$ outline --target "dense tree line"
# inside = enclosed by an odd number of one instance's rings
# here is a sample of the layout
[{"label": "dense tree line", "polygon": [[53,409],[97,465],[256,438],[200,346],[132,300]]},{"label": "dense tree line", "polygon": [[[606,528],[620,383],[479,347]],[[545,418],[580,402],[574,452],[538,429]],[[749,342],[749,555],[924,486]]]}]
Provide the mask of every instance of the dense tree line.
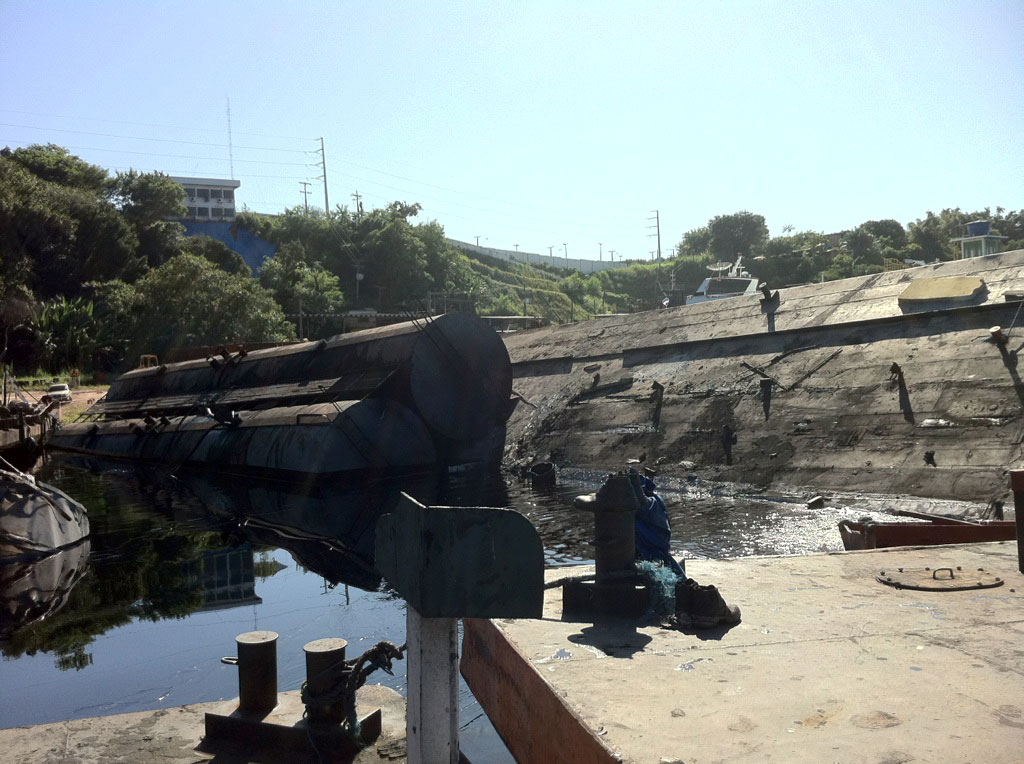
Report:
[{"label": "dense tree line", "polygon": [[238,213],[236,224],[277,245],[277,252],[254,275],[239,255],[215,239],[185,236],[183,226],[171,221],[183,213],[184,188],[162,173],[120,172],[112,175],[53,144],[0,150],[0,360],[23,372],[45,369],[121,370],[143,353],[164,354],[169,348],[237,342],[262,342],[324,336],[342,331],[342,312],[353,307],[416,313],[452,305],[488,314],[532,314],[558,323],[603,312],[619,312],[656,307],[672,292],[691,293],[706,275],[709,263],[742,259],[748,272],[777,286],[871,273],[906,262],[944,260],[954,256],[952,240],[970,219],[991,219],[994,232],[1008,237],[1007,248],[1024,248],[1024,211],[932,212],[905,227],[896,220],[869,221],[837,235],[786,230],[782,236],[771,238],[763,216],[748,212],[716,216],[705,226],[686,233],[668,259],[584,276],[570,270],[502,261],[461,252],[450,245],[437,221],[417,221],[420,205],[399,201],[364,213],[337,207],[329,215],[296,207],[274,216]]},{"label": "dense tree line", "polygon": [[976,220],[991,220],[993,234],[1007,236],[1003,250],[1024,249],[1024,210],[1014,211],[999,207],[971,212],[948,208],[937,214],[930,212],[905,227],[898,221],[890,219],[867,221],[852,229],[829,235],[814,231],[794,232],[787,225],[782,236],[771,238],[763,216],[744,211],[715,217],[706,226],[687,232],[675,250],[679,256],[701,258],[709,263],[715,261],[733,262],[743,256],[743,266],[753,275],[779,286],[877,273],[889,267],[904,267],[912,263],[944,261],[954,258],[958,251],[954,238],[964,235],[965,223]]},{"label": "dense tree line", "polygon": [[183,226],[169,220],[183,213],[183,188],[162,173],[122,172],[111,177],[104,169],[87,163],[57,145],[0,150],[0,360],[20,370],[117,369],[141,352],[162,353],[174,345],[214,344],[228,340],[286,340],[295,334],[271,292],[254,280],[240,257],[221,243],[205,238],[185,238]]}]

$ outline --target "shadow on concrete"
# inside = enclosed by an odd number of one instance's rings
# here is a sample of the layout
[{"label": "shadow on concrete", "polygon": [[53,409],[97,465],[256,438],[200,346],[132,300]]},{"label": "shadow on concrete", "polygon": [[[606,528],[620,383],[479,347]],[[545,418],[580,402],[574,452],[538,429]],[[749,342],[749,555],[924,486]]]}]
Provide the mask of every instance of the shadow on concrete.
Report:
[{"label": "shadow on concrete", "polygon": [[724,624],[708,629],[698,629],[691,627],[677,627],[677,630],[688,635],[694,636],[702,641],[719,641],[731,630],[740,624],[733,624],[727,625]]},{"label": "shadow on concrete", "polygon": [[913,424],[915,421],[915,417],[909,397],[908,389],[902,375],[900,375],[898,380],[899,404],[900,409],[906,421]]},{"label": "shadow on concrete", "polygon": [[765,420],[769,419],[770,413],[772,394],[774,383],[772,379],[763,376],[759,381],[762,404]]},{"label": "shadow on concrete", "polygon": [[1013,382],[1016,394],[1023,408],[1024,406],[1024,385],[1018,371],[1018,356],[1016,350],[1012,351],[1008,350],[1005,343],[998,346],[1004,365],[1007,369]]},{"label": "shadow on concrete", "polygon": [[611,657],[622,658],[631,658],[635,653],[641,652],[653,638],[639,631],[634,623],[626,622],[606,622],[583,627],[579,633],[568,636],[570,642],[592,646]]}]

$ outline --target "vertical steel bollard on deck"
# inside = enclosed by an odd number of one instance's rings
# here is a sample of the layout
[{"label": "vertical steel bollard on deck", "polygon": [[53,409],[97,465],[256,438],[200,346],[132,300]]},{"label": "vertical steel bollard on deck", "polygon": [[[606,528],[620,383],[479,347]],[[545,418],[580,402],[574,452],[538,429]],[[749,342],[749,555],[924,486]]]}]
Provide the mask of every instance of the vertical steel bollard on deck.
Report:
[{"label": "vertical steel bollard on deck", "polygon": [[[336,685],[343,672],[343,666],[346,656],[347,641],[339,638],[326,638],[308,642],[304,647],[307,689],[310,695],[315,698],[326,696]],[[324,703],[320,704],[308,703],[307,707],[311,721],[326,721],[341,722],[345,716],[341,703]]]},{"label": "vertical steel bollard on deck", "polygon": [[239,710],[246,712],[261,713],[272,710],[278,703],[277,641],[279,636],[276,632],[263,630],[245,633],[236,637],[239,686]]},{"label": "vertical steel bollard on deck", "polygon": [[1018,551],[1018,565],[1020,573],[1024,573],[1024,469],[1010,471],[1011,487],[1014,498],[1017,547]]}]

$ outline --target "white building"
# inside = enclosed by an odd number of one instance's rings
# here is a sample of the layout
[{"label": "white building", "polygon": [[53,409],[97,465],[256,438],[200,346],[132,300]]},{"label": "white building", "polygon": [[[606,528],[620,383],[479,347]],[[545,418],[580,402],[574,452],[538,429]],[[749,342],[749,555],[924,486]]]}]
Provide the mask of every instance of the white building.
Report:
[{"label": "white building", "polygon": [[183,186],[186,194],[185,204],[186,210],[185,220],[228,222],[235,220],[235,190],[241,185],[239,180],[185,177],[172,177],[172,179]]}]

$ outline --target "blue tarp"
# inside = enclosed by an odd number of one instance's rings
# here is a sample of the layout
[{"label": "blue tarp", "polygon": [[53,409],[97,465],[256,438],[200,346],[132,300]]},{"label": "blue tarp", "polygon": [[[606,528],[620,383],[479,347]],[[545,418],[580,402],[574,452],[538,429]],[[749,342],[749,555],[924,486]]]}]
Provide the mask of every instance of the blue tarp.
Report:
[{"label": "blue tarp", "polygon": [[679,576],[684,576],[683,570],[671,555],[670,546],[671,531],[666,507],[661,497],[656,494],[654,481],[646,476],[640,476],[643,491],[647,499],[646,504],[637,511],[635,522],[635,536],[636,556],[640,559],[655,561],[663,563]]},{"label": "blue tarp", "polygon": [[207,236],[224,244],[242,257],[254,274],[259,270],[265,260],[275,254],[276,245],[260,238],[248,230],[232,222],[186,220],[181,222],[188,236]]}]

